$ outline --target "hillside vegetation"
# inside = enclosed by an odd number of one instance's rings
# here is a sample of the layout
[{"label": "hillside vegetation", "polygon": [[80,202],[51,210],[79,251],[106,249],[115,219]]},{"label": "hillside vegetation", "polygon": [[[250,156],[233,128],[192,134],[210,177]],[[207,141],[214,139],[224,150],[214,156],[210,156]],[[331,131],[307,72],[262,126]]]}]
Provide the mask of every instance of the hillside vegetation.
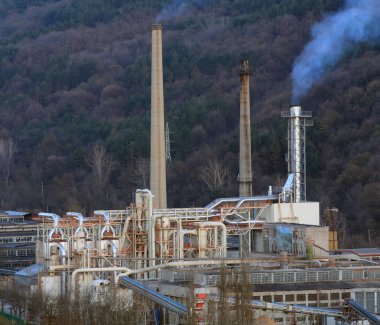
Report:
[{"label": "hillside vegetation", "polygon": [[[168,1],[138,0],[2,0],[0,6],[0,155],[1,209],[30,209],[61,212],[70,210],[88,212],[94,209],[122,209],[130,204],[135,189],[149,187],[150,98],[150,55],[151,25]],[[294,60],[310,38],[310,27],[327,13],[338,10],[344,2],[340,0],[215,0],[189,3],[182,13],[164,21],[164,56],[165,112],[170,131],[172,161],[168,166],[168,200],[171,207],[203,206],[218,196],[237,196],[239,100],[239,59],[249,59],[253,74],[251,80],[252,153],[254,170],[254,194],[265,194],[268,185],[282,186],[286,178],[287,168],[284,158],[286,151],[286,121],[280,118],[280,112],[289,109],[291,92],[290,74]],[[303,109],[313,111],[314,126],[308,129],[307,138],[308,200],[321,201],[321,208],[335,206],[340,209],[346,241],[360,236],[362,246],[368,243],[368,230],[377,230],[380,222],[379,136],[380,130],[380,47],[372,43],[354,47],[337,66],[333,67],[302,101]]]}]

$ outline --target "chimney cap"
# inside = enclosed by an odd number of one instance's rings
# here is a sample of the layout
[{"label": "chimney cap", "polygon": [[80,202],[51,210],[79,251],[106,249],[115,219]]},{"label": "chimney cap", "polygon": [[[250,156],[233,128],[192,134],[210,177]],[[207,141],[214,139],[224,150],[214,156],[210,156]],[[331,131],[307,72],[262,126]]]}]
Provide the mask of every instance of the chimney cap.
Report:
[{"label": "chimney cap", "polygon": [[239,74],[242,75],[249,75],[251,74],[249,68],[249,61],[244,59],[241,59],[240,61],[240,65]]},{"label": "chimney cap", "polygon": [[160,24],[152,24],[152,30],[162,30],[162,25]]}]

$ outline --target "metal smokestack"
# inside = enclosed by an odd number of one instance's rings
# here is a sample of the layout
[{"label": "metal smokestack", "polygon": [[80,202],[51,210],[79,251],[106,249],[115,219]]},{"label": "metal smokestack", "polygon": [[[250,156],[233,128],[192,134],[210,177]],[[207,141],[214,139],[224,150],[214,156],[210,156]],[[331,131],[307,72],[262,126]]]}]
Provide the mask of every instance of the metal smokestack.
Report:
[{"label": "metal smokestack", "polygon": [[290,173],[294,174],[293,185],[293,199],[296,203],[304,201],[304,187],[303,189],[304,179],[303,171],[304,161],[303,157],[304,151],[304,143],[302,138],[301,127],[301,106],[294,106],[290,108],[290,165]]},{"label": "metal smokestack", "polygon": [[249,62],[245,60],[241,60],[239,73],[240,75],[240,140],[239,167],[239,196],[252,196],[252,173],[251,150],[251,142],[250,119],[250,107],[249,78],[250,80]]},{"label": "metal smokestack", "polygon": [[157,24],[152,25],[152,52],[151,97],[151,149],[150,172],[150,188],[153,195],[153,208],[159,209],[163,209],[167,207],[166,185],[166,170],[165,145],[164,105],[163,82],[162,44],[162,26]]},{"label": "metal smokestack", "polygon": [[292,106],[288,112],[282,112],[282,117],[288,118],[288,179],[285,185],[286,190],[290,190],[292,193],[292,201],[297,203],[306,201],[306,152],[305,148],[306,140],[306,127],[313,125],[312,121],[307,118],[313,117],[310,111],[302,111],[301,106]]}]

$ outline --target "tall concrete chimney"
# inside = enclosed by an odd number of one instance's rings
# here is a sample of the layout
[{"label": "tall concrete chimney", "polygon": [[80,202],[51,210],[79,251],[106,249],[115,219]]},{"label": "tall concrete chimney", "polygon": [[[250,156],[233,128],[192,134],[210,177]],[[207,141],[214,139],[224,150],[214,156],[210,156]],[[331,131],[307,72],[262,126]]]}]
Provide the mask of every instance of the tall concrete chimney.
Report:
[{"label": "tall concrete chimney", "polygon": [[239,73],[240,75],[240,141],[239,168],[239,196],[252,196],[252,173],[251,150],[251,142],[250,119],[250,107],[249,78],[250,80],[249,62],[245,60],[241,60]]},{"label": "tall concrete chimney", "polygon": [[157,24],[152,25],[152,63],[151,86],[151,147],[150,170],[150,188],[153,195],[153,208],[158,209],[164,209],[167,207],[166,184],[165,134],[164,115],[163,73],[162,52],[162,26]]}]

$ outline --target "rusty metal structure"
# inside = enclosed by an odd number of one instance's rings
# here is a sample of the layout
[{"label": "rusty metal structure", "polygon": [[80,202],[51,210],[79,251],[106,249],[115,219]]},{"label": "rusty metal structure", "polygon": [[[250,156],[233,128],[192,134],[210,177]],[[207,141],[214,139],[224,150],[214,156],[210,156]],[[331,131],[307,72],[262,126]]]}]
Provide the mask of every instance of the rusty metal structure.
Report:
[{"label": "rusty metal structure", "polygon": [[252,196],[252,172],[251,149],[251,141],[250,118],[250,77],[249,62],[243,59],[240,64],[240,69],[239,73],[240,77],[240,141],[239,164],[239,196]]},{"label": "rusty metal structure", "polygon": [[[239,73],[240,77],[240,135],[239,166],[239,196],[244,197],[252,196],[252,171],[251,148],[251,138],[250,115],[250,77],[249,62],[246,60],[241,60]],[[251,233],[248,232],[240,237],[240,248],[242,257],[248,257],[251,250]],[[246,216],[249,220],[250,215]]]}]

